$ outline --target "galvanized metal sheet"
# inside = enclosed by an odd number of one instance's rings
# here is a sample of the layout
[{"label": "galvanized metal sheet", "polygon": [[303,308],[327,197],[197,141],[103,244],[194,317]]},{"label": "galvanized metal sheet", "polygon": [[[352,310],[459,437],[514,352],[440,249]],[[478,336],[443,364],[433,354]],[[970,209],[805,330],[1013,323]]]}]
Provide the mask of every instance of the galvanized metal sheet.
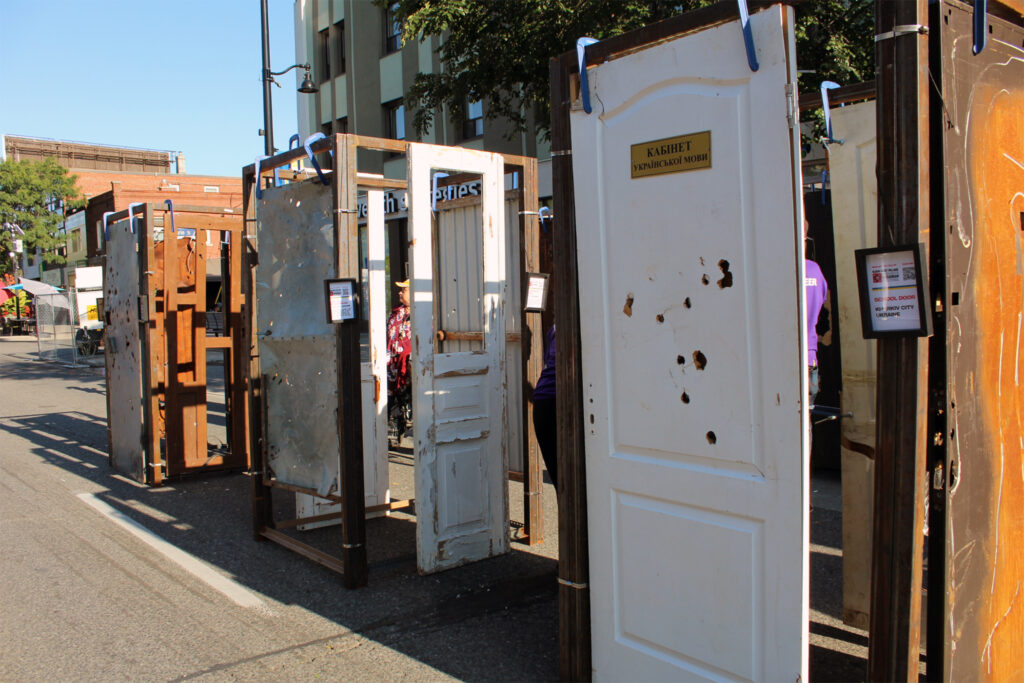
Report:
[{"label": "galvanized metal sheet", "polygon": [[972,6],[946,1],[941,7],[942,105],[933,124],[943,131],[945,214],[935,222],[944,229],[948,270],[946,286],[948,399],[947,450],[947,609],[944,662],[946,680],[1017,680],[1024,668],[1024,568],[1020,555],[1024,542],[1024,474],[1024,389],[1021,384],[1022,318],[1024,303],[1024,138],[1021,115],[1024,109],[1024,28],[988,16],[989,31],[986,50],[975,56],[972,50]]},{"label": "galvanized metal sheet", "polygon": [[145,480],[143,436],[144,432],[142,360],[144,356],[139,329],[139,278],[138,235],[132,231],[128,221],[124,220],[111,224],[106,245],[106,257],[104,269],[104,307],[107,324],[105,330],[105,348],[108,401],[108,424],[110,431],[110,462],[114,469],[141,482]]},{"label": "galvanized metal sheet", "polygon": [[326,322],[323,282],[335,274],[331,189],[315,181],[264,190],[259,205],[259,263],[256,269],[254,290],[258,305],[256,328],[258,334],[261,372],[266,378],[266,435],[267,465],[280,482],[317,490],[323,494],[338,491],[340,464],[337,418],[337,377],[335,329]]}]

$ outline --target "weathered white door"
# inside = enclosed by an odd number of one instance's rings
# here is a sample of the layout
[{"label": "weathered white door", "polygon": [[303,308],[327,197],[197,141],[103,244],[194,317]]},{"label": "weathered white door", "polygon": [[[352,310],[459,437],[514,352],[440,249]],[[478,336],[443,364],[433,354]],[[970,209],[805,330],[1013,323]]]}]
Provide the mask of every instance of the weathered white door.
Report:
[{"label": "weathered white door", "polygon": [[751,17],[760,71],[750,71],[738,22],[726,23],[624,54],[588,70],[593,114],[574,104],[571,125],[577,228],[590,563],[594,680],[807,680],[808,554],[806,355],[801,311],[803,283],[798,138],[788,86],[795,81],[792,9],[775,6]]},{"label": "weathered white door", "polygon": [[[408,152],[412,331],[413,343],[412,358],[418,566],[421,573],[430,573],[505,552],[508,548],[507,454],[504,440],[505,294],[505,226],[503,204],[503,161],[497,154],[412,143]],[[461,264],[462,277],[480,282],[473,293],[467,289],[458,300],[440,301],[438,284],[445,276],[436,272],[437,256],[446,247],[436,239],[431,204],[431,170],[480,174],[482,202],[478,226],[483,243],[482,262]],[[447,351],[436,334],[442,306],[445,313],[459,306],[469,315],[456,317],[480,328],[461,331],[455,351]]]}]

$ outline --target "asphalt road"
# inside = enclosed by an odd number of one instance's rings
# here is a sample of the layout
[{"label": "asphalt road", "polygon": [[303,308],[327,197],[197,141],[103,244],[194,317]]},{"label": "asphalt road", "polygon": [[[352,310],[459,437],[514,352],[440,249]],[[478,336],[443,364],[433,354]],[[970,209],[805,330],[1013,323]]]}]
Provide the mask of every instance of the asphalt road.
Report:
[{"label": "asphalt road", "polygon": [[[0,680],[331,680],[556,680],[559,674],[556,577],[557,521],[552,487],[544,491],[547,541],[532,548],[516,542],[508,555],[427,577],[416,574],[414,520],[402,514],[368,521],[370,584],[362,590],[346,591],[337,575],[278,546],[253,540],[248,480],[243,474],[223,475],[147,489],[108,469],[103,374],[99,368],[69,369],[35,360],[35,339],[0,337],[0,649]],[[837,480],[825,476],[816,478],[812,530],[811,680],[863,680],[867,635],[843,625],[840,619],[841,549]],[[336,528],[308,532],[308,542],[325,547],[339,543]],[[397,455],[390,466],[398,485],[411,477],[411,460]],[[512,516],[522,519],[519,485],[511,484]]]}]

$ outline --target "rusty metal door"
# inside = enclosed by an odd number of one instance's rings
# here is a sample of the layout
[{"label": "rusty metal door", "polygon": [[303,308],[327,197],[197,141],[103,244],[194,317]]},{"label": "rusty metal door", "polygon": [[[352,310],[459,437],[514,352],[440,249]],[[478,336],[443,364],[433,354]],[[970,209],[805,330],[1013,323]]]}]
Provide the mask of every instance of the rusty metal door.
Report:
[{"label": "rusty metal door", "polygon": [[[408,152],[411,284],[413,405],[416,462],[417,546],[419,572],[432,573],[508,551],[508,462],[505,407],[506,243],[503,194],[503,160],[498,154],[412,143]],[[432,211],[432,170],[480,175],[482,199],[479,220],[472,221],[472,238],[481,245],[481,262],[454,264],[450,274],[443,266],[447,242],[463,232],[438,230]],[[460,300],[443,300],[441,287],[449,274],[475,282],[474,288],[463,288]],[[466,327],[445,333],[444,341],[436,333],[446,319]]]},{"label": "rusty metal door", "polygon": [[577,236],[594,680],[723,680],[798,681],[807,680],[808,560],[808,468],[807,357],[803,299],[799,142],[792,92],[796,79],[792,8],[776,5],[750,17],[760,70],[750,69],[739,22],[727,21],[665,41],[627,47],[587,70],[592,113],[577,99],[570,114]]},{"label": "rusty metal door", "polygon": [[[933,656],[942,656],[944,680],[1019,680],[1024,674],[1024,466],[1024,387],[1022,383],[1022,313],[1024,302],[1024,38],[1019,16],[1015,24],[989,15],[984,25],[987,46],[974,55],[972,30],[973,6],[947,0],[932,11],[933,47],[941,58],[941,100],[933,106],[932,127],[941,132],[941,163],[932,185],[933,193],[940,193],[945,206],[934,222],[933,248],[945,246],[946,276],[939,315],[945,312],[947,394],[934,412],[936,452],[932,465],[932,505],[940,514],[945,503],[945,562],[933,562],[928,570],[934,574],[930,593],[944,603],[940,621],[931,619],[928,630],[941,623],[944,653],[929,653],[929,677]],[[932,534],[942,534],[942,524],[932,521]]]}]

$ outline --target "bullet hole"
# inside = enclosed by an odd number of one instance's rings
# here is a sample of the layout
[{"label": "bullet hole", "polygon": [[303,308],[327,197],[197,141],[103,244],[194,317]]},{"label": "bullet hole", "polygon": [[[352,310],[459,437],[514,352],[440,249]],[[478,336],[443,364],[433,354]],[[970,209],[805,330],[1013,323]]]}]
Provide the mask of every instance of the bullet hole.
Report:
[{"label": "bullet hole", "polygon": [[623,308],[623,313],[628,317],[632,317],[632,306],[634,302],[634,297],[631,293],[627,295],[625,304]]},{"label": "bullet hole", "polygon": [[683,304],[686,309],[690,309],[692,306],[691,301],[689,297],[687,297],[686,299],[685,297]]},{"label": "bullet hole", "polygon": [[699,257],[700,265],[704,266],[705,265],[705,261],[703,257]]},{"label": "bullet hole", "polygon": [[703,274],[701,279],[701,283],[706,286],[708,285],[710,281],[708,276],[706,275],[708,274]]},{"label": "bullet hole", "polygon": [[951,302],[953,306],[959,305],[959,301],[960,297],[959,292],[952,292],[951,297]]},{"label": "bullet hole", "polygon": [[733,275],[729,270],[729,262],[723,259],[719,261],[718,266],[722,270],[723,276],[720,280],[717,281],[718,286],[722,289],[732,287],[733,283]]},{"label": "bullet hole", "polygon": [[678,365],[683,365],[685,364],[685,360],[684,356],[680,355],[678,355],[676,360]]},{"label": "bullet hole", "polygon": [[693,358],[696,368],[700,371],[704,369],[707,363],[706,357],[699,349],[693,353]]},{"label": "bullet hole", "polygon": [[683,392],[681,396],[681,401],[685,404],[689,404],[690,402],[690,398],[687,392]]},{"label": "bullet hole", "polygon": [[658,323],[663,323],[665,319],[663,314],[659,314],[655,316]]},{"label": "bullet hole", "polygon": [[706,434],[706,438],[709,444],[715,445],[717,441],[717,437],[713,431],[708,431]]},{"label": "bullet hole", "polygon": [[589,420],[590,424],[594,424],[595,420],[594,415],[592,414],[589,415]]}]

